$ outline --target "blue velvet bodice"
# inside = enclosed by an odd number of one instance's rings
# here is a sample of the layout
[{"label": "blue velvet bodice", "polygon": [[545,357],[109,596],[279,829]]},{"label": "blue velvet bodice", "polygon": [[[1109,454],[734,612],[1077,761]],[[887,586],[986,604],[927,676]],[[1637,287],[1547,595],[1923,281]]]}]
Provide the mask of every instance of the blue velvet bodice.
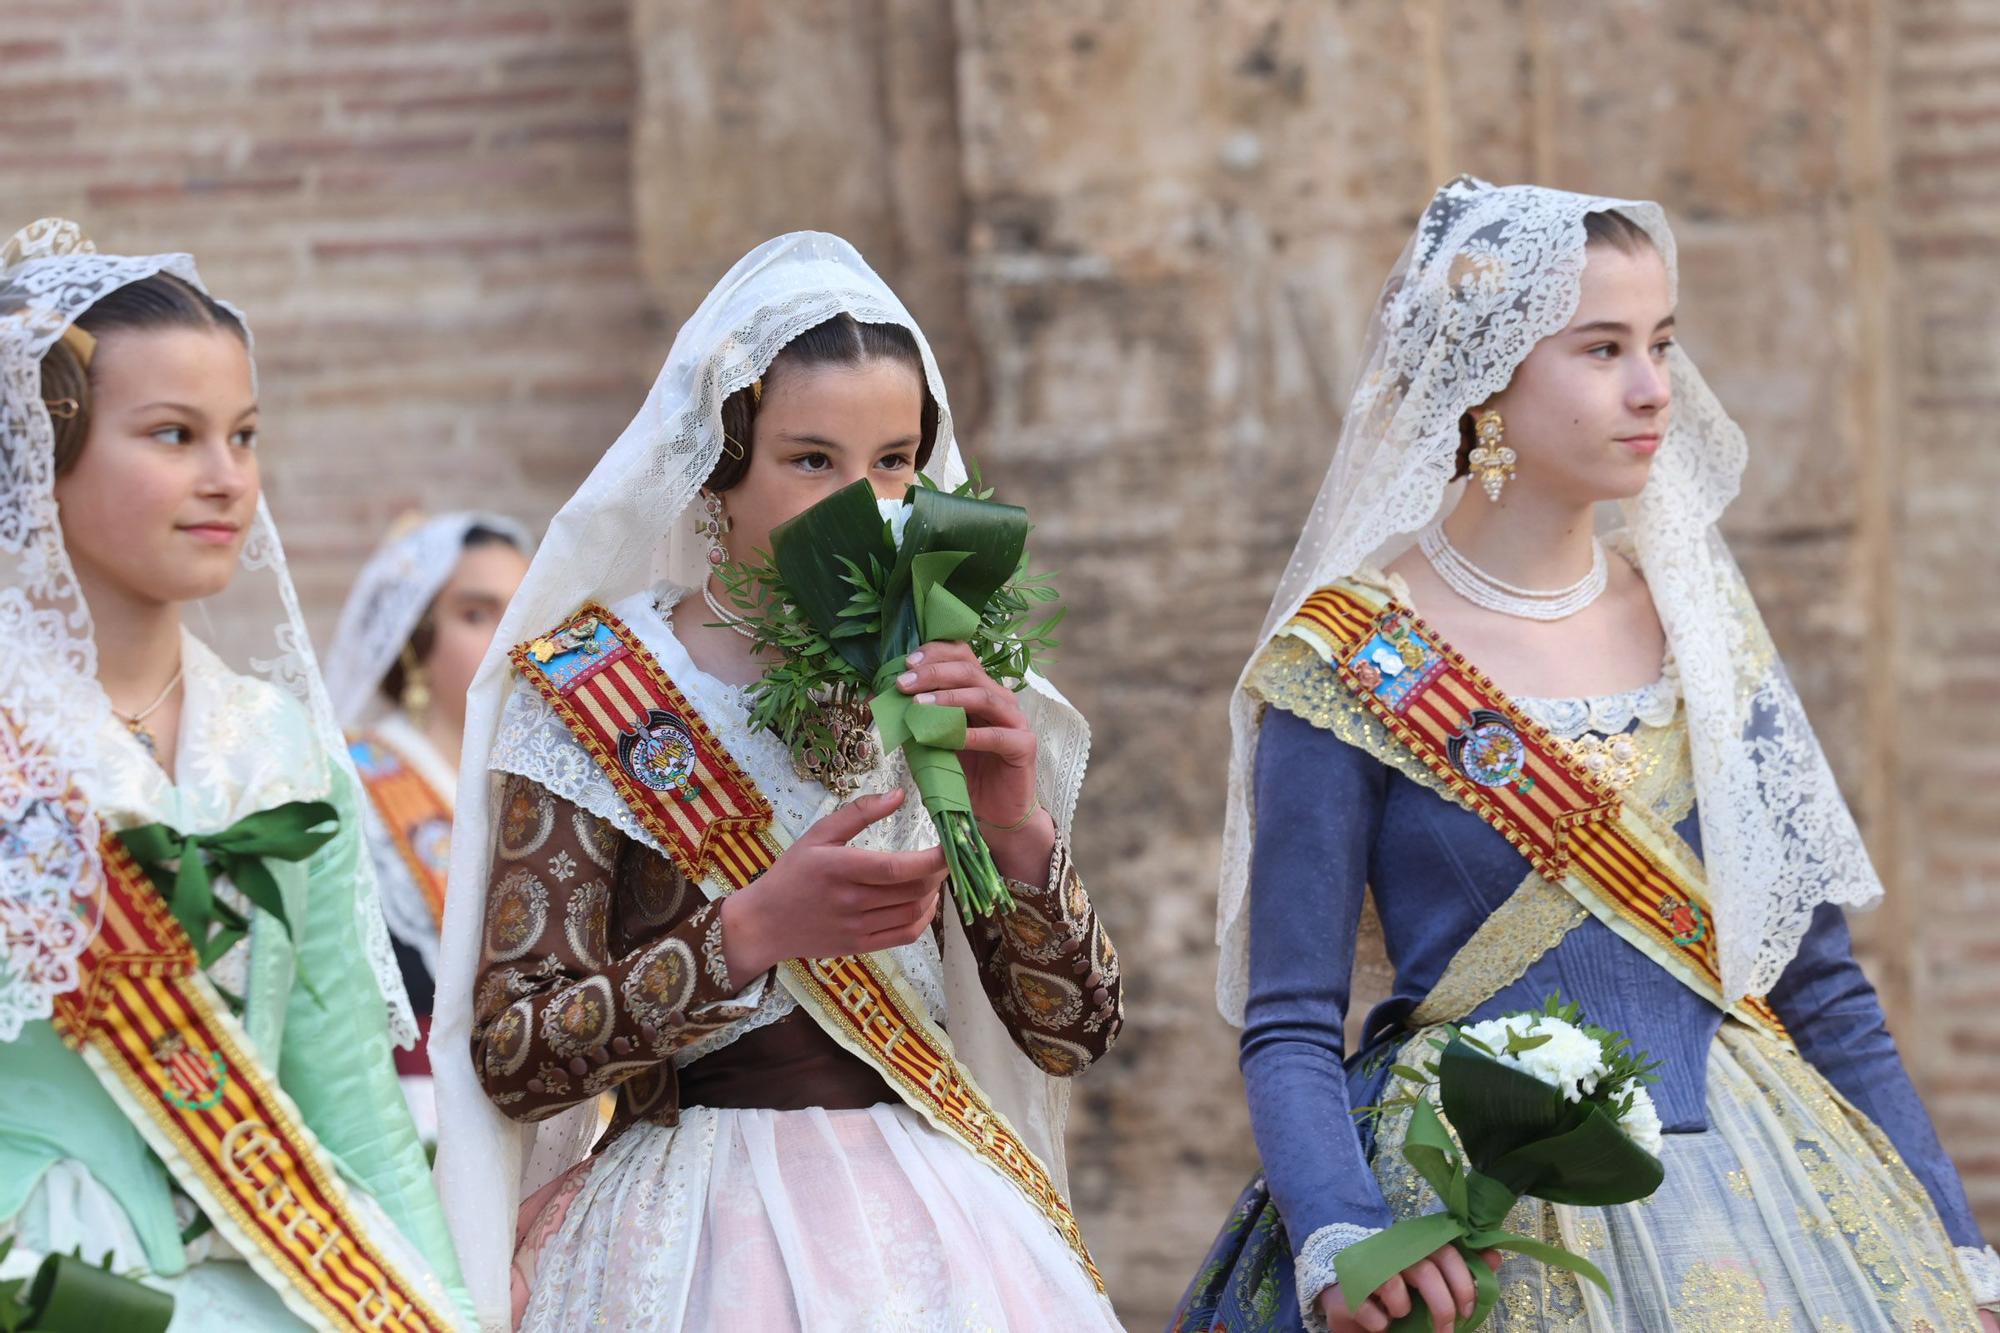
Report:
[{"label": "blue velvet bodice", "polygon": [[[1395,977],[1392,995],[1369,1015],[1374,1045],[1399,1039],[1405,1018],[1429,992],[1466,939],[1520,886],[1529,865],[1503,838],[1474,814],[1330,733],[1274,706],[1262,725],[1255,772],[1256,829],[1250,882],[1250,984],[1240,1057],[1265,1176],[1295,1245],[1334,1222],[1379,1228],[1395,1220],[1376,1183],[1349,1108],[1374,1102],[1388,1073],[1363,1052],[1346,1052],[1343,1032],[1364,895],[1372,890]],[[1872,988],[1854,959],[1845,918],[1837,908],[1822,905],[1792,962],[1768,997],[1805,1056],[1842,1095],[1881,1127],[1928,1191],[1955,1245],[1984,1245],[1960,1184],[1904,1068]],[[1668,1133],[1704,1130],[1706,1056],[1723,1014],[1593,917],[1586,920],[1465,1021],[1537,1007],[1553,991],[1580,1002],[1591,1022],[1627,1033],[1637,1048],[1663,1062],[1653,1095]],[[1699,853],[1698,819],[1690,811],[1677,830]]]}]

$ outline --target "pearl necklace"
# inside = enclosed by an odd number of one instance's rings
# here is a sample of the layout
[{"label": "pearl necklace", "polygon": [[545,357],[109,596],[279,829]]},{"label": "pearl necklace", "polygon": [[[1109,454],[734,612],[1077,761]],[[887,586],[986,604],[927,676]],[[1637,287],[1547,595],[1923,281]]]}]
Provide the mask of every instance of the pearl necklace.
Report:
[{"label": "pearl necklace", "polygon": [[1461,597],[1482,608],[1518,618],[1544,622],[1565,619],[1590,606],[1608,587],[1608,563],[1604,544],[1594,537],[1592,569],[1574,584],[1555,590],[1528,589],[1500,580],[1471,562],[1449,542],[1440,523],[1434,523],[1419,535],[1419,548],[1443,582]]},{"label": "pearl necklace", "polygon": [[723,623],[736,632],[755,641],[759,635],[747,619],[725,607],[714,594],[706,580],[702,583],[702,595],[709,608],[717,615]]}]

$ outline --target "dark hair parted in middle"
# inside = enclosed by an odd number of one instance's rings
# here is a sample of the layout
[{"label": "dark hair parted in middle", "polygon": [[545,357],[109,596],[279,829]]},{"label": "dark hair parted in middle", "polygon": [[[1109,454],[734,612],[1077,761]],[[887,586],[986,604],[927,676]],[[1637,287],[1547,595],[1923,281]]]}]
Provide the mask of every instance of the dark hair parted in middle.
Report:
[{"label": "dark hair parted in middle", "polygon": [[[106,293],[74,320],[75,326],[99,338],[116,331],[178,328],[225,331],[247,344],[247,334],[237,317],[213,298],[172,273],[158,272]],[[55,431],[55,471],[58,476],[68,473],[80,455],[90,427],[92,402],[92,379],[89,369],[66,342],[57,342],[45,353],[41,367],[41,390],[45,402],[64,405],[68,411],[50,411]]]},{"label": "dark hair parted in middle", "polygon": [[[1614,211],[1595,211],[1585,215],[1583,219],[1586,235],[1586,247],[1599,245],[1608,247],[1629,255],[1637,255],[1648,249],[1657,249],[1650,235],[1641,227],[1624,214]],[[1472,412],[1467,412],[1460,418],[1460,441],[1452,480],[1457,480],[1470,475],[1470,454],[1477,444],[1476,424]]]},{"label": "dark hair parted in middle", "polygon": [[[921,438],[914,459],[919,470],[926,466],[936,443],[939,418],[938,405],[931,394],[917,342],[910,330],[899,324],[863,323],[844,311],[796,336],[776,355],[761,380],[761,390],[766,394],[791,371],[822,366],[858,367],[878,358],[904,365],[916,375],[922,392]],[[721,416],[725,442],[723,452],[707,481],[707,489],[719,493],[736,486],[747,473],[759,398],[747,387],[732,394],[722,405]]]}]

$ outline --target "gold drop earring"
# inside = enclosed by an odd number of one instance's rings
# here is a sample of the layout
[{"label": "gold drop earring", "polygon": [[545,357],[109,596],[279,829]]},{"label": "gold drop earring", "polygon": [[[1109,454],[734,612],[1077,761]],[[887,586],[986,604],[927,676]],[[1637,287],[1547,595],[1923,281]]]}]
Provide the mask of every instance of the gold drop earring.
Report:
[{"label": "gold drop earring", "polygon": [[1489,410],[1475,417],[1476,444],[1467,457],[1471,470],[1491,502],[1497,502],[1506,483],[1515,477],[1518,455],[1514,449],[1506,445],[1504,420],[1498,411]]},{"label": "gold drop earring", "polygon": [[410,647],[406,645],[401,656],[403,675],[400,703],[404,712],[415,726],[420,727],[424,725],[432,699],[427,672]]},{"label": "gold drop earring", "polygon": [[718,567],[727,562],[729,553],[722,539],[730,530],[731,525],[721,496],[704,488],[700,493],[705,515],[697,524],[696,529],[707,543],[706,558],[710,567]]}]

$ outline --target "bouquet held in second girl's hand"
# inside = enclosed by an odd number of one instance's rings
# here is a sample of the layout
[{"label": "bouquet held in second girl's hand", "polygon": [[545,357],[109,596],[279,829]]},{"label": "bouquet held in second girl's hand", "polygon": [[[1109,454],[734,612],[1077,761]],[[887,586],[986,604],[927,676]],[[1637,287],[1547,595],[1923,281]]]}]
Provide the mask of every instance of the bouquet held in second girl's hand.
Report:
[{"label": "bouquet held in second girl's hand", "polygon": [[[873,762],[872,720],[885,751],[902,750],[944,849],[955,899],[966,921],[1012,905],[973,813],[975,783],[959,755],[991,749],[990,759],[1032,771],[1032,755],[1012,755],[1005,748],[1029,732],[968,725],[967,708],[982,705],[978,676],[1017,691],[1057,644],[1050,635],[1064,614],[1060,608],[1037,615],[1058,597],[1047,576],[1027,573],[1027,511],[992,500],[975,478],[952,491],[917,484],[900,500],[878,500],[867,481],[848,486],[772,531],[772,551],[758,563],[724,564],[717,573],[748,627],[779,661],[751,689],[751,724],[783,737],[799,770],[841,793]],[[918,684],[910,670],[926,659],[922,645],[947,669],[961,655],[968,686],[906,693]],[[1030,794],[1023,802],[1022,824],[1039,809]]]}]

